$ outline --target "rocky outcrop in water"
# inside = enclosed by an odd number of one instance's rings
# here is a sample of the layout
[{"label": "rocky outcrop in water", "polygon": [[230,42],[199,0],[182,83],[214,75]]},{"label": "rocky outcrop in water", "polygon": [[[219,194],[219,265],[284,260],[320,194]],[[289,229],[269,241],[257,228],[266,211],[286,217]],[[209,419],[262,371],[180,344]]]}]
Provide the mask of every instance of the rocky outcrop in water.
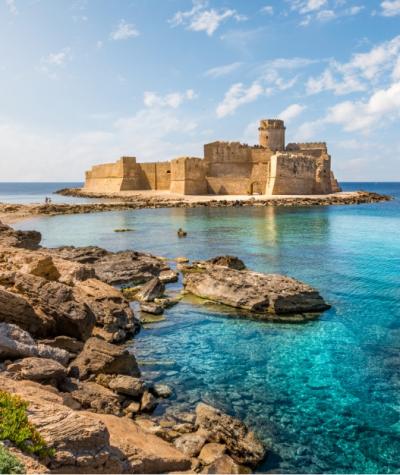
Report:
[{"label": "rocky outcrop in water", "polygon": [[308,285],[289,277],[275,274],[264,274],[247,270],[239,270],[223,265],[215,265],[209,262],[196,262],[191,266],[186,266],[183,271],[184,275],[184,289],[197,296],[240,309],[252,312],[266,318],[274,316],[320,312],[330,308],[317,291]]},{"label": "rocky outcrop in water", "polygon": [[[28,404],[28,417],[56,454],[41,461],[26,456],[10,447],[34,471],[57,473],[157,473],[186,471],[212,473],[218,472],[243,473],[261,457],[258,441],[252,439],[243,424],[215,410],[214,433],[200,417],[193,414],[184,421],[175,421],[170,430],[158,429],[151,415],[160,400],[173,394],[172,388],[162,384],[153,384],[142,379],[133,351],[125,343],[138,329],[138,321],[122,293],[105,282],[116,278],[143,279],[149,282],[141,289],[145,300],[155,300],[147,303],[165,308],[176,303],[180,298],[158,298],[164,293],[164,285],[158,278],[161,272],[167,273],[163,280],[175,280],[174,275],[161,259],[139,253],[113,254],[98,248],[66,248],[51,250],[37,246],[16,247],[9,244],[25,242],[20,235],[15,237],[10,227],[0,227],[0,387],[5,391],[20,395]],[[217,439],[222,449],[212,451],[212,445]],[[129,266],[134,260],[136,264],[124,270],[124,263]],[[221,425],[227,426],[223,436],[220,429]],[[100,261],[102,272],[96,266]]]}]

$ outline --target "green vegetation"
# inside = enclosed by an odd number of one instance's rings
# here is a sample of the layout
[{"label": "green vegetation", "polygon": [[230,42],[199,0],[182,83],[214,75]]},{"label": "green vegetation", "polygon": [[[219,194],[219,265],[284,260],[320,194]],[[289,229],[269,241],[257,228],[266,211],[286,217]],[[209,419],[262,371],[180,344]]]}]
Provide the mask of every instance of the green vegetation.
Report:
[{"label": "green vegetation", "polygon": [[20,462],[16,456],[12,454],[0,443],[0,474],[22,474],[26,473],[24,465]]},{"label": "green vegetation", "polygon": [[27,414],[28,403],[17,396],[4,391],[0,391],[0,440],[8,440],[24,452],[36,455],[43,458],[54,454],[54,449],[48,448],[46,443],[33,424],[29,422]]}]

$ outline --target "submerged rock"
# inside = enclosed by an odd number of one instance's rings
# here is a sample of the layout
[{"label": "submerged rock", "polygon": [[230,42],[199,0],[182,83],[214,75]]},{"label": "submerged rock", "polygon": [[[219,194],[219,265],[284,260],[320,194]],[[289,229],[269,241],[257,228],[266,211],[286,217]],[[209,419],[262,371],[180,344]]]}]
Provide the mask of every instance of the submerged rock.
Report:
[{"label": "submerged rock", "polygon": [[276,274],[265,274],[247,270],[242,271],[219,265],[214,265],[204,262],[188,266],[184,271],[184,289],[197,296],[230,306],[264,315],[264,316],[273,315],[297,314],[307,312],[320,312],[329,308],[318,292],[310,286],[292,278]]}]

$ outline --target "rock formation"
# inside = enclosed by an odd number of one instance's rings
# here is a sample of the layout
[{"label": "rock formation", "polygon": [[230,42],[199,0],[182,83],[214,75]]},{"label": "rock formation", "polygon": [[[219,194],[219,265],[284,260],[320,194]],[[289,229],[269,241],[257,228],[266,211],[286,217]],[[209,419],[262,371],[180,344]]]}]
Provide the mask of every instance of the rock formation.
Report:
[{"label": "rock formation", "polygon": [[[143,289],[144,300],[166,301],[174,299],[160,298],[165,286],[158,278],[161,272],[167,273],[167,279],[172,281],[173,273],[163,261],[152,256],[136,253],[110,253],[99,248],[64,248],[59,250],[42,248],[36,235],[15,232],[9,227],[0,224],[0,386],[3,391],[18,395],[28,403],[27,415],[30,423],[34,425],[54,453],[41,460],[23,453],[11,444],[9,448],[26,466],[30,473],[119,473],[216,472],[246,473],[264,458],[265,450],[243,424],[215,409],[212,424],[203,415],[204,409],[199,408],[197,417],[193,414],[167,422],[169,430],[163,430],[166,424],[151,415],[160,398],[170,397],[174,392],[169,386],[143,381],[132,349],[126,342],[139,329],[139,322],[120,291],[109,285],[110,281],[148,282]],[[217,440],[222,448],[212,456],[210,447]]]},{"label": "rock formation", "polygon": [[[275,274],[264,274],[247,270],[238,270],[228,266],[232,261],[231,257],[225,265],[216,265],[209,261],[197,262],[183,269],[185,289],[197,296],[240,309],[246,310],[265,318],[278,317],[289,314],[300,314],[316,312],[320,312],[329,308],[317,291],[308,285],[289,277]],[[219,257],[217,262],[222,262]]]}]

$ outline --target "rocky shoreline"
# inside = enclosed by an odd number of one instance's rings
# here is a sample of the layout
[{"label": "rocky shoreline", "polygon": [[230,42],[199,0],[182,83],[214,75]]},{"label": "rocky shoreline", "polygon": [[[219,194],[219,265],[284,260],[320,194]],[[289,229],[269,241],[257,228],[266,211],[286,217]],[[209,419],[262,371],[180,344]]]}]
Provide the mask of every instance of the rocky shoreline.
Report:
[{"label": "rocky shoreline", "polygon": [[155,196],[133,195],[127,196],[86,193],[79,189],[65,189],[58,191],[59,194],[67,196],[101,199],[101,202],[64,204],[51,203],[47,204],[16,204],[0,203],[0,219],[9,223],[29,217],[40,216],[49,216],[69,214],[78,214],[153,208],[187,208],[210,207],[214,208],[225,207],[251,207],[283,206],[287,207],[345,205],[350,205],[382,202],[392,200],[391,196],[365,191],[350,192],[319,196],[273,197],[264,199],[262,196],[237,199],[210,198],[204,199],[195,196],[190,199],[176,198],[170,198],[163,196]]},{"label": "rocky shoreline", "polygon": [[[198,404],[194,413],[175,413],[162,416],[151,415],[159,401],[172,396],[174,389],[166,385],[143,380],[134,353],[132,342],[147,314],[158,314],[179,302],[183,295],[169,296],[165,284],[178,281],[178,272],[169,267],[165,259],[134,251],[110,252],[95,246],[48,248],[41,247],[41,234],[35,231],[17,231],[0,222],[0,383],[3,391],[20,397],[27,402],[29,421],[36,427],[55,455],[44,460],[19,452],[15,446],[10,447],[31,473],[158,473],[173,472],[224,473],[249,473],[264,460],[269,451],[242,422],[202,402]],[[210,260],[188,263],[186,258],[177,258],[178,268],[184,275],[184,289],[181,294],[187,292],[252,313],[258,318],[284,320],[288,314],[295,314],[294,322],[307,321],[309,311],[313,316],[329,307],[315,290],[305,284],[283,276],[261,274],[247,270],[240,259],[230,256],[221,256]],[[129,304],[133,299],[141,306],[140,319]]]}]

